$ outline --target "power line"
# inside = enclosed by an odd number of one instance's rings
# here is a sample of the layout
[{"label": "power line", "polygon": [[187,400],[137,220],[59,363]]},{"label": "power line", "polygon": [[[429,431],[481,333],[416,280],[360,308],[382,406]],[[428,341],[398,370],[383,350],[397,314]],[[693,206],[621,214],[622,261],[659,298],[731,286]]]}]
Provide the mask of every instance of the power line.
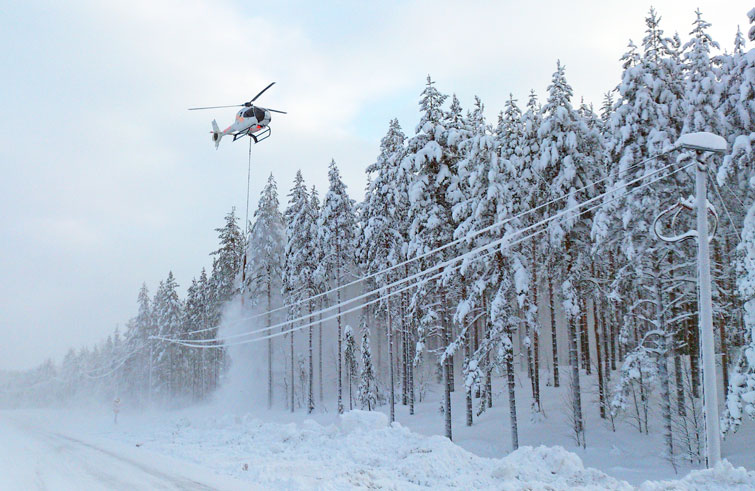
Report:
[{"label": "power line", "polygon": [[[298,300],[292,304],[284,306],[265,312],[248,317],[248,319],[262,317],[268,314],[287,309],[292,305],[299,305],[309,301],[349,287],[391,271],[446,249],[456,244],[469,240],[474,237],[481,234],[502,226],[511,221],[533,213],[538,210],[568,198],[568,194],[551,200],[524,212],[514,217],[510,217],[479,230],[468,233],[463,237],[453,240],[439,247],[426,252],[420,255],[409,258],[399,263],[379,271],[358,278],[350,282],[317,294],[305,299]],[[677,147],[673,146],[660,153],[647,158],[628,167],[624,172],[628,172],[639,166],[674,151]],[[574,191],[576,193],[580,192],[608,180],[611,177],[607,176],[594,182],[588,184]]]},{"label": "power line", "polygon": [[[535,207],[466,235],[465,237],[453,240],[439,247],[385,269],[359,278],[351,282],[321,293],[316,294],[272,310],[242,318],[229,325],[233,326],[245,321],[258,318],[314,300],[322,296],[359,283],[379,275],[387,273],[397,268],[426,257],[445,249],[464,240],[468,240],[487,231],[500,227],[512,221],[517,220],[542,208],[568,198],[571,193],[541,204]],[[367,297],[386,288],[396,286],[432,270],[426,270],[388,285],[374,289],[368,292],[345,301],[314,312],[314,316],[329,311],[341,306]],[[588,200],[584,204],[617,191],[658,173],[676,164],[672,163],[644,175],[622,184],[617,187]],[[673,151],[677,147],[673,147],[628,167],[627,171]],[[265,328],[269,330],[306,319],[309,316],[301,316],[294,319]],[[609,179],[606,177],[577,189],[575,194]],[[184,336],[213,330],[217,328],[213,327],[183,333]],[[487,246],[478,247],[476,251],[502,242],[505,238],[491,242]],[[440,263],[437,267],[443,267],[444,263]],[[535,225],[543,224],[542,220]],[[201,341],[212,341],[210,340],[197,340]],[[563,210],[567,212],[571,210]]]},{"label": "power line", "polygon": [[[265,328],[214,339],[206,340],[175,339],[160,337],[155,337],[157,339],[190,347],[212,348],[229,347],[272,338],[311,326],[320,322],[333,319],[379,301],[445,274],[445,269],[432,277],[419,280],[397,291],[394,291],[330,317],[267,336],[225,345],[208,344],[249,336],[293,324],[298,321],[305,320],[333,308],[342,306],[370,295],[366,294],[350,299],[328,309],[313,312],[304,316],[271,326]],[[384,291],[428,273],[439,269],[450,264],[474,255],[482,251],[511,240],[511,236],[508,236],[458,256],[450,260],[394,283],[375,290]],[[616,192],[615,189],[590,199],[523,229],[515,231],[512,235],[519,235],[525,231],[552,221],[578,209],[602,197]],[[591,211],[655,183],[694,165],[690,163],[677,169],[666,175],[660,176],[626,192],[614,197],[610,200],[590,207],[587,211]],[[635,182],[646,178],[673,165],[670,164],[654,172],[626,183],[623,187],[627,187]],[[546,230],[544,229],[505,245],[509,247],[531,238]],[[492,253],[487,252],[481,256],[474,257],[474,261]],[[452,271],[461,267],[462,265],[453,266]]]}]

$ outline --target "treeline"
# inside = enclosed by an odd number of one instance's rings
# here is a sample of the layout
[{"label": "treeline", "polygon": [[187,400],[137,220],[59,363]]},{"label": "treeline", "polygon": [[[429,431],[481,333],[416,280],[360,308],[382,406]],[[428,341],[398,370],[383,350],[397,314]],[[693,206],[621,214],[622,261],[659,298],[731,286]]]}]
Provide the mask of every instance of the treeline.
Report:
[{"label": "treeline", "polygon": [[225,226],[218,229],[220,248],[212,253],[213,259],[212,270],[209,276],[203,268],[198,279],[193,279],[183,300],[179,297],[178,284],[172,272],[161,282],[152,297],[145,283],[137,295],[138,314],[128,321],[123,332],[118,328],[107,339],[91,348],[70,349],[58,366],[50,359],[34,370],[0,374],[0,401],[4,406],[51,405],[66,401],[77,403],[89,401],[111,401],[117,396],[129,407],[186,403],[204,399],[217,388],[228,363],[224,349],[198,350],[162,340],[169,338],[179,338],[192,331],[202,331],[191,335],[192,340],[213,339],[217,336],[224,306],[237,294],[236,278],[244,248],[243,232],[238,227],[238,220],[233,209],[225,218]]},{"label": "treeline", "polygon": [[[492,378],[500,373],[508,389],[512,446],[518,447],[516,396],[529,398],[532,417],[540,419],[542,384],[565,388],[575,443],[586,446],[584,410],[594,410],[613,427],[616,417],[628,418],[640,432],[647,433],[654,406],[659,407],[669,461],[702,459],[702,422],[696,278],[695,241],[665,243],[652,233],[656,216],[694,191],[693,156],[674,147],[681,134],[705,131],[724,136],[730,144],[727,156],[706,162],[711,172],[710,200],[719,211],[718,229],[712,242],[714,321],[722,378],[729,389],[723,430],[735,430],[743,414],[755,414],[755,350],[748,307],[755,285],[755,215],[751,180],[755,131],[755,50],[745,51],[745,37],[737,31],[733,46],[723,52],[707,32],[710,26],[697,11],[688,38],[664,35],[657,12],[649,10],[641,43],[630,42],[622,59],[622,78],[597,109],[583,102],[575,104],[564,66],[558,62],[543,102],[532,92],[523,103],[510,96],[495,123],[486,122],[483,102],[478,98],[466,112],[457,98],[441,93],[429,77],[419,99],[420,122],[408,137],[397,120],[391,121],[376,161],[367,168],[368,184],[363,202],[351,200],[334,161],[329,166],[329,188],[322,200],[298,172],[283,213],[272,175],[264,189],[246,242],[229,214],[210,279],[197,281],[184,303],[177,298],[170,276],[150,303],[140,294],[140,313],[129,325],[123,346],[150,346],[148,361],[126,362],[135,393],[204,397],[227,365],[223,349],[244,343],[266,345],[267,404],[276,405],[275,390],[284,387],[286,407],[314,410],[322,403],[323,385],[334,388],[338,412],[351,403],[351,379],[361,377],[361,405],[388,404],[393,419],[395,404],[406,404],[412,415],[429,373],[441,382],[446,435],[452,437],[451,392],[464,391],[467,426],[493,404]],[[239,295],[258,316],[257,324],[271,326],[234,336],[216,336],[221,304]],[[387,352],[387,362],[374,364],[354,355],[354,337]],[[524,356],[529,386],[523,395],[514,382],[515,360]],[[660,225],[669,236],[694,223],[689,212]],[[598,404],[583,400],[585,374],[598,382]],[[333,377],[324,375],[323,347],[335,351]],[[358,309],[360,334],[344,326],[343,315]],[[335,322],[333,337],[322,331]]]}]

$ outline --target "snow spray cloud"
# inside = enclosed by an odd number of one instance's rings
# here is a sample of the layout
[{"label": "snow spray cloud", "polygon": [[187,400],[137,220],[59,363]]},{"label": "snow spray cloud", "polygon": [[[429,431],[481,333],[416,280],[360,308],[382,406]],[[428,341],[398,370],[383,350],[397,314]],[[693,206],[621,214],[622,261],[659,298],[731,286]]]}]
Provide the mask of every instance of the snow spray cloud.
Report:
[{"label": "snow spray cloud", "polygon": [[[222,404],[224,410],[235,412],[254,412],[267,409],[267,344],[263,342],[232,346],[225,348],[226,366],[220,381],[220,386],[215,394],[214,401]],[[252,310],[247,306],[242,306],[238,296],[227,302],[223,309],[221,322],[218,331],[218,337],[222,337],[264,327],[264,319],[248,319]],[[220,353],[217,349],[203,350],[206,356],[216,356]]]}]

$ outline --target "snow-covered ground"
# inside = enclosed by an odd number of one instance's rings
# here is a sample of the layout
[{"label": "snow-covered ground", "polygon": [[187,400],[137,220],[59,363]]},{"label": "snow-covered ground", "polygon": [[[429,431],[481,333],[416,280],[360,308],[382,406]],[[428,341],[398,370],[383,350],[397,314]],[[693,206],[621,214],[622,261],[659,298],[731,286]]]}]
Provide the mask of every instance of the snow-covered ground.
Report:
[{"label": "snow-covered ground", "polygon": [[267,489],[345,489],[358,488],[417,489],[649,489],[755,489],[755,474],[737,466],[753,467],[754,452],[748,446],[754,430],[748,426],[723,444],[724,457],[730,460],[712,471],[690,471],[692,465],[681,466],[678,476],[663,457],[659,431],[643,436],[621,421],[615,434],[594,415],[587,414],[588,449],[575,449],[568,432],[559,389],[544,387],[546,418],[538,422],[528,421],[527,397],[520,397],[520,450],[509,453],[508,406],[499,393],[496,406],[474,422],[473,427],[465,427],[461,393],[455,393],[454,443],[436,434],[443,430],[436,397],[432,393],[426,402],[418,405],[418,413],[410,418],[402,405],[397,412],[399,423],[390,426],[384,413],[354,411],[339,417],[332,412],[319,411],[313,415],[281,411],[229,412],[219,404],[174,411],[138,413],[127,411],[121,414],[116,426],[107,408],[92,408],[88,411],[32,410],[0,412],[0,489],[112,489],[159,488],[234,489],[258,486]]},{"label": "snow-covered ground", "polygon": [[31,412],[0,412],[0,489],[9,491],[20,490],[63,490],[116,489],[120,490],[151,489],[200,490],[216,489],[241,490],[250,488],[249,483],[236,480],[228,476],[219,475],[208,469],[158,453],[108,439],[97,438],[91,430],[73,428],[70,421],[66,421],[66,429],[61,429],[59,422],[67,416],[57,411]]}]

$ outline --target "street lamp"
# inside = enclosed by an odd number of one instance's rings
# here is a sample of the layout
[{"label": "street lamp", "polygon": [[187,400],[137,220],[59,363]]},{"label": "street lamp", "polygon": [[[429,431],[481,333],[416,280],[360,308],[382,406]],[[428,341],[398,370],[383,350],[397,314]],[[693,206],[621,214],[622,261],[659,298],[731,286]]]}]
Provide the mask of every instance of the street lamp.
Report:
[{"label": "street lamp", "polygon": [[[699,325],[702,349],[703,371],[703,391],[707,456],[707,467],[714,467],[720,460],[720,436],[716,380],[714,340],[712,317],[711,282],[707,213],[708,208],[707,195],[707,165],[698,157],[696,164],[696,202],[698,257]],[[723,137],[707,132],[683,134],[677,142],[677,146],[683,149],[721,154],[727,153],[727,142]]]}]

